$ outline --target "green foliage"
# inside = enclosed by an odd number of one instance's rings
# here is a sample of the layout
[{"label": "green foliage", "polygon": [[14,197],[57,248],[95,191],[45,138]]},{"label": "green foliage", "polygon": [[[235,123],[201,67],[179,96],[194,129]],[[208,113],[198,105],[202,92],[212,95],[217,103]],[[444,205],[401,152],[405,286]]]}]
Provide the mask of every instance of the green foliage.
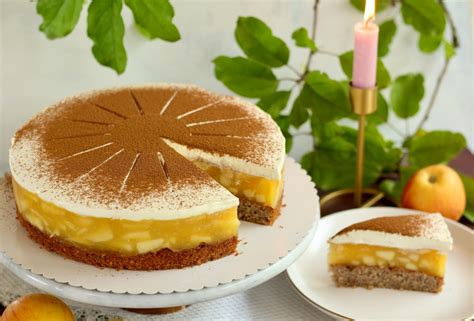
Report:
[{"label": "green foliage", "polygon": [[449,131],[432,131],[418,137],[414,137],[411,141],[408,148],[409,154],[409,161],[411,165],[420,168],[433,164],[446,163],[455,157],[460,151],[466,147],[466,140],[461,134],[448,132]]},{"label": "green foliage", "polygon": [[389,47],[396,33],[397,27],[395,21],[392,19],[384,22],[379,26],[379,30],[378,51],[378,55],[379,57],[383,57],[389,53]]},{"label": "green foliage", "polygon": [[460,176],[464,185],[465,190],[467,199],[466,208],[464,215],[471,223],[474,223],[474,178],[470,177],[460,174]]},{"label": "green foliage", "polygon": [[174,10],[168,0],[125,0],[125,4],[132,10],[135,22],[138,28],[147,35],[149,39],[159,38],[167,41],[174,42],[180,40],[180,35],[178,29],[172,22],[174,15]]},{"label": "green foliage", "polygon": [[[348,187],[354,185],[356,150],[357,131],[351,128],[343,126],[339,126],[332,123],[330,127],[320,128],[315,131],[316,135],[322,135],[314,150],[303,156],[301,164],[308,172],[319,187],[325,190]],[[375,127],[368,127],[368,134],[365,138],[364,186],[374,183],[384,170],[393,168],[400,156],[400,150],[392,146],[381,137]]]},{"label": "green foliage", "polygon": [[448,60],[451,59],[456,53],[456,52],[452,44],[449,42],[445,40],[444,41],[445,58]]},{"label": "green foliage", "polygon": [[424,95],[424,77],[420,74],[406,74],[408,75],[399,76],[393,83],[391,91],[391,103],[393,110],[398,117],[403,118],[408,118],[416,115],[420,108],[420,103]]},{"label": "green foliage", "polygon": [[[377,70],[376,79],[378,88],[383,89],[389,86],[391,81],[391,78],[389,73],[381,59],[377,59]],[[352,79],[353,59],[353,51],[349,51],[344,53],[339,56],[339,62],[342,69],[348,79]]]},{"label": "green foliage", "polygon": [[283,40],[274,36],[270,28],[262,21],[254,17],[239,17],[237,23],[237,27],[235,31],[235,37],[240,47],[248,57],[257,61],[270,67],[279,67],[285,65],[289,59],[289,49]]},{"label": "green foliage", "polygon": [[289,116],[279,115],[275,120],[279,126],[286,140],[286,152],[289,153],[291,149],[293,142],[293,138],[289,131],[290,127],[290,118]]},{"label": "green foliage", "polygon": [[295,42],[295,45],[299,47],[305,48],[309,48],[312,53],[316,52],[317,51],[317,47],[312,39],[308,36],[308,32],[306,28],[299,28],[292,33],[292,38]]},{"label": "green foliage", "polygon": [[308,74],[306,78],[306,84],[311,93],[311,98],[312,102],[309,106],[313,114],[322,122],[326,122],[341,118],[350,114],[350,104],[347,92],[344,87],[340,82],[330,79],[327,74],[317,71],[313,71]]},{"label": "green foliage", "polygon": [[124,34],[124,24],[121,16],[122,0],[93,0],[90,5],[88,11],[88,25],[87,32],[88,36],[94,43],[92,50],[93,54],[99,63],[112,68],[119,74],[123,73],[126,67],[127,57],[123,42]]},{"label": "green foliage", "polygon": [[420,34],[418,45],[421,51],[428,53],[430,53],[436,51],[439,47],[442,41],[443,40],[441,36],[437,34]]},{"label": "green foliage", "polygon": [[[122,1],[131,9],[138,31],[149,40],[159,38],[166,41],[174,42],[180,39],[179,31],[172,21],[174,14],[174,10],[168,0],[92,0],[88,8],[87,27],[87,35],[93,42],[92,52],[97,61],[102,65],[112,68],[119,74],[125,71],[127,60],[127,56],[124,44],[125,29],[122,15]],[[79,19],[84,0],[38,0],[36,9],[38,14],[44,18],[39,28],[45,34],[48,39],[54,39],[64,37],[71,33]]]},{"label": "green foliage", "polygon": [[45,33],[48,39],[54,39],[66,36],[72,32],[78,21],[82,8],[83,0],[38,0],[36,8],[38,14],[39,14],[43,17],[43,21],[39,28],[39,30]]},{"label": "green foliage", "polygon": [[278,91],[266,96],[262,97],[257,104],[261,109],[265,111],[272,116],[273,119],[278,118],[281,112],[286,106],[291,95],[291,91]]},{"label": "green foliage", "polygon": [[231,90],[242,96],[254,98],[258,98],[270,95],[275,91],[278,85],[278,81],[270,68],[256,61],[240,57],[233,57],[219,56],[213,60],[215,67],[215,76]]},{"label": "green foliage", "polygon": [[420,33],[420,38],[418,44],[420,49],[425,52],[431,52],[437,49],[443,38],[444,31],[446,26],[446,20],[444,10],[437,0],[402,0],[401,11],[404,21]]}]

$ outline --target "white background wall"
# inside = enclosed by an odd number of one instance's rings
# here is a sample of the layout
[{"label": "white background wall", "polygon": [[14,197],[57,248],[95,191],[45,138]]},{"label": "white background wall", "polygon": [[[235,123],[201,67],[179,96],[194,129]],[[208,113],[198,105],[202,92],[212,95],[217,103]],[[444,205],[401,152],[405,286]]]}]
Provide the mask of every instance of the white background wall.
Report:
[{"label": "white background wall", "polygon": [[[173,44],[160,41],[151,42],[140,37],[133,27],[131,14],[127,7],[123,9],[126,14],[126,46],[128,54],[128,65],[125,74],[118,76],[110,69],[99,66],[90,53],[91,42],[86,35],[86,8],[82,11],[81,20],[73,33],[64,39],[49,41],[38,29],[41,20],[35,11],[35,3],[25,0],[0,0],[1,56],[0,77],[0,169],[7,169],[9,141],[16,129],[35,113],[62,97],[90,89],[119,85],[154,82],[194,83],[217,92],[230,93],[227,89],[214,78],[212,59],[218,55],[241,55],[240,51],[233,38],[233,33],[237,17],[253,15],[262,19],[272,27],[275,34],[291,44],[291,34],[294,29],[303,26],[310,28],[312,0],[277,1],[267,0],[172,0],[176,13],[175,22],[180,29],[182,40]],[[430,129],[447,129],[462,132],[468,140],[471,151],[474,146],[474,131],[472,27],[472,3],[468,0],[447,0],[460,35],[461,48],[451,65],[432,115],[426,127]],[[425,74],[426,95],[423,103],[425,107],[443,60],[443,52],[430,55],[421,54],[416,47],[418,35],[406,26],[398,30],[390,55],[384,60],[393,77],[406,72],[421,72]],[[322,0],[318,24],[317,43],[320,48],[336,52],[341,52],[352,49],[352,25],[361,18],[361,14],[348,5],[348,0]],[[316,54],[313,66],[324,70],[334,77],[343,78],[337,59]],[[308,138],[300,137],[296,140],[292,155],[298,158],[311,146]],[[291,63],[298,68],[302,68],[307,54],[304,50],[291,48]],[[401,130],[405,130],[405,122],[391,118],[392,123]],[[414,128],[418,123],[420,116],[409,121],[409,127]],[[383,128],[384,132],[394,139],[399,139],[391,130]],[[291,76],[291,72],[283,68],[278,74]],[[391,16],[394,12],[386,12],[378,21]]]}]

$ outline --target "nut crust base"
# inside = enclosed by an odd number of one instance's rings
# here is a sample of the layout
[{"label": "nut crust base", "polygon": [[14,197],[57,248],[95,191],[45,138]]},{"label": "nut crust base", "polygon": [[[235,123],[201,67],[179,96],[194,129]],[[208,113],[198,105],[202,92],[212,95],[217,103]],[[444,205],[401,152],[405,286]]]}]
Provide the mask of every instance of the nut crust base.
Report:
[{"label": "nut crust base", "polygon": [[416,271],[412,271],[399,268],[368,266],[361,265],[357,266],[347,265],[331,265],[330,269],[334,281],[338,287],[363,287],[368,289],[377,288],[386,288],[437,293],[441,291],[444,282],[443,278]]}]

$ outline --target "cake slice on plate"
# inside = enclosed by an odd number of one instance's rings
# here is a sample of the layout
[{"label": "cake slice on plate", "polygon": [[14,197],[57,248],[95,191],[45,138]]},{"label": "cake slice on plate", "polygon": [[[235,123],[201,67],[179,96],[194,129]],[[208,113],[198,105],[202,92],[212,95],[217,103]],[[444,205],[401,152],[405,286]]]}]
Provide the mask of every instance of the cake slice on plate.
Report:
[{"label": "cake slice on plate", "polygon": [[440,292],[444,281],[446,254],[452,247],[452,238],[443,217],[439,214],[422,214],[399,216],[381,217],[354,224],[340,231],[329,240],[330,247],[328,257],[328,262],[333,279],[338,287],[388,288],[429,292]]}]

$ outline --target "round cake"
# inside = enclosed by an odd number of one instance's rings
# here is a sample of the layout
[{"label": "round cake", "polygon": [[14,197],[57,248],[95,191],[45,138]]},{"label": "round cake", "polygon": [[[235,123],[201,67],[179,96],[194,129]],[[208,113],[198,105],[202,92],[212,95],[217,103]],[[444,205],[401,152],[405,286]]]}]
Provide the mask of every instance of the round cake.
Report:
[{"label": "round cake", "polygon": [[68,98],[46,109],[34,117],[15,134],[10,151],[10,165],[18,219],[28,232],[31,238],[47,249],[69,258],[102,267],[121,269],[145,270],[179,268],[203,263],[234,253],[237,242],[239,219],[261,224],[271,224],[279,216],[283,190],[283,169],[285,154],[285,141],[277,124],[265,113],[255,106],[236,98],[214,94],[194,86],[174,85],[152,85],[96,91]]}]

